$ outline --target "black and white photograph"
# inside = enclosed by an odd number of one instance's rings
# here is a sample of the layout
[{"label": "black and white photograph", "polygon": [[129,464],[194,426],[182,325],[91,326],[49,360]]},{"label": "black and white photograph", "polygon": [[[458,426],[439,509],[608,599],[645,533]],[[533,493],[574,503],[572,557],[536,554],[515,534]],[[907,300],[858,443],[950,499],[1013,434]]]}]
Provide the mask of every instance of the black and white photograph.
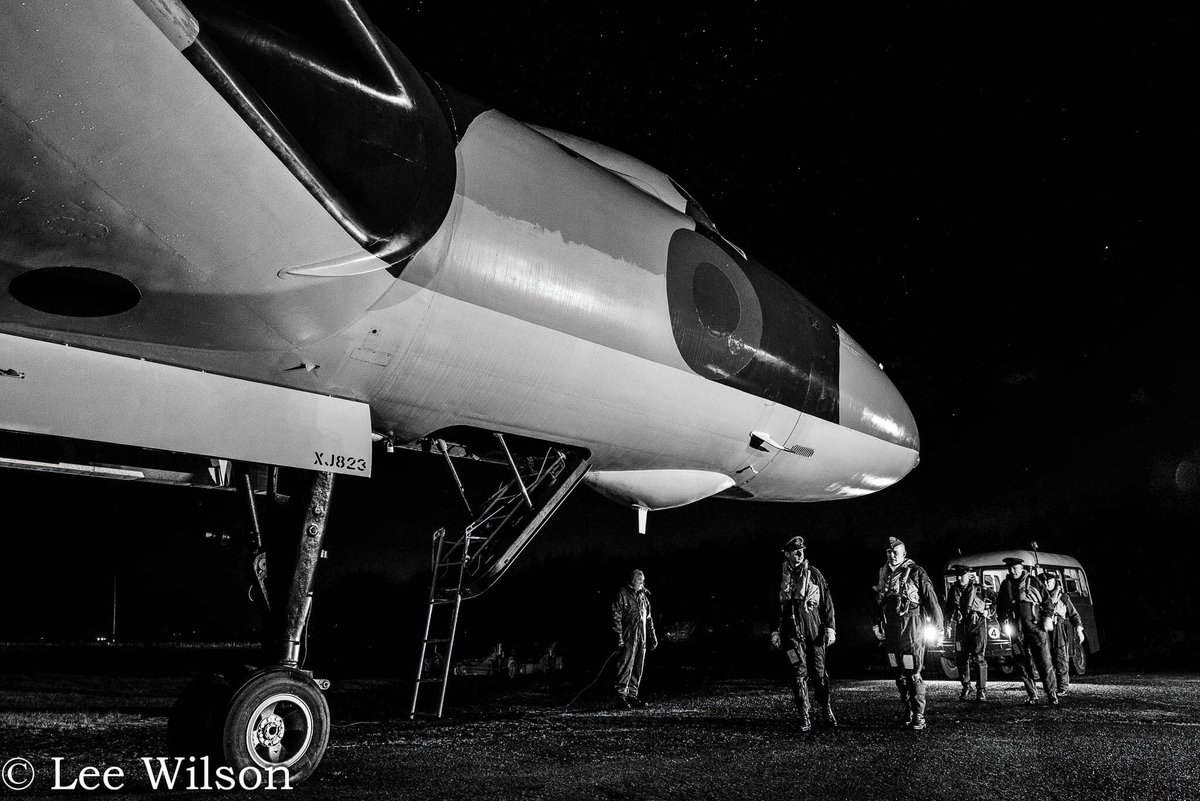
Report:
[{"label": "black and white photograph", "polygon": [[1200,800],[1200,374],[1194,228],[1194,21],[1181,11],[1057,7],[824,7],[778,3],[462,5],[364,0],[1,0],[0,30],[0,796],[18,798],[292,795],[312,799],[990,799],[994,798]]}]

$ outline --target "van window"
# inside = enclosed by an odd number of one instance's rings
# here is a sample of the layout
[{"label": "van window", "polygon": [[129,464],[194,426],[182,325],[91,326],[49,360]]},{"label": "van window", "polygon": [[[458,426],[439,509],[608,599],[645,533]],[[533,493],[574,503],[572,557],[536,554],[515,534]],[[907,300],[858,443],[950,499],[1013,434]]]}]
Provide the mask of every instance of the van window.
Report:
[{"label": "van window", "polygon": [[985,570],[983,578],[984,582],[983,587],[998,594],[1001,582],[1007,575],[1007,570]]},{"label": "van window", "polygon": [[1069,596],[1082,598],[1086,599],[1090,598],[1090,593],[1087,583],[1086,576],[1082,570],[1074,568],[1063,568],[1064,577],[1064,588]]}]

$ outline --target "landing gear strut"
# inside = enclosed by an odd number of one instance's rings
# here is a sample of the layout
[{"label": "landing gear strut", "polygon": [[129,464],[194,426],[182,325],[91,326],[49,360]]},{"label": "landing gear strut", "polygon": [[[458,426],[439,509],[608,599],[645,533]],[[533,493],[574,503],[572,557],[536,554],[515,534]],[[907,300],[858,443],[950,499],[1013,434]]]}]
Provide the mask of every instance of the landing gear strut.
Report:
[{"label": "landing gear strut", "polygon": [[310,672],[299,669],[302,636],[310,614],[314,573],[320,558],[334,477],[331,473],[317,473],[314,478],[305,522],[296,546],[294,565],[287,587],[273,599],[268,591],[265,556],[249,483],[247,487],[255,552],[252,558],[257,599],[264,614],[263,654],[272,664],[257,670],[245,668],[196,679],[181,695],[169,718],[168,741],[172,756],[208,756],[234,769],[235,775],[248,766],[264,770],[287,769],[292,785],[310,776],[324,755],[330,732],[330,712],[323,693],[329,682],[315,680]]}]

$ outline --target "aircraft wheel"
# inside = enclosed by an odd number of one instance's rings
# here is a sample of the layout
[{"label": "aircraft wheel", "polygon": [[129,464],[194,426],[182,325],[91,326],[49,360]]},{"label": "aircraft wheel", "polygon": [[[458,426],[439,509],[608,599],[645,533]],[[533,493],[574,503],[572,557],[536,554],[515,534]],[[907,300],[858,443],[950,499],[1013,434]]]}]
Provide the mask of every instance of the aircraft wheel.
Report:
[{"label": "aircraft wheel", "polygon": [[218,756],[221,752],[221,730],[224,720],[224,712],[232,692],[229,680],[223,674],[209,674],[194,677],[177,699],[168,716],[167,752],[170,757],[189,757]]},{"label": "aircraft wheel", "polygon": [[232,696],[226,712],[222,733],[222,746],[225,763],[238,775],[248,766],[261,769],[264,786],[269,778],[268,769],[282,767],[289,771],[292,785],[301,782],[315,770],[327,747],[330,729],[329,709],[324,695],[309,676],[297,670],[281,667],[265,668],[250,676]]}]

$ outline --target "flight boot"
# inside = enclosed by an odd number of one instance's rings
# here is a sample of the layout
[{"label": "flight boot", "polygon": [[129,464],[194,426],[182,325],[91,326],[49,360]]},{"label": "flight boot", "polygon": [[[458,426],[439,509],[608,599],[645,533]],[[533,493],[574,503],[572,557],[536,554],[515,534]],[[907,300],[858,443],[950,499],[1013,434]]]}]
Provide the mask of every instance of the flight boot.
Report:
[{"label": "flight boot", "polygon": [[908,683],[905,677],[896,678],[896,683],[900,696],[900,708],[901,714],[898,722],[903,727],[909,727],[912,722],[912,708],[910,704]]},{"label": "flight boot", "polygon": [[804,734],[812,731],[812,708],[811,699],[808,690],[808,681],[802,681],[793,684],[793,692],[794,702],[798,712],[800,723],[800,731]]},{"label": "flight boot", "polygon": [[926,686],[921,676],[917,674],[911,678],[912,689],[911,693],[913,716],[911,728],[915,731],[925,730],[926,726],[925,716],[926,698]]},{"label": "flight boot", "polygon": [[978,666],[979,676],[977,687],[976,698],[976,702],[982,702],[987,700],[986,694],[986,690],[988,667],[986,661],[981,659]]},{"label": "flight boot", "polygon": [[1026,705],[1033,705],[1037,703],[1038,699],[1038,694],[1029,670],[1022,671],[1022,682],[1027,695],[1025,702]]},{"label": "flight boot", "polygon": [[826,676],[818,680],[817,687],[817,697],[820,704],[825,721],[830,727],[835,729],[839,726],[833,710],[831,686],[830,679]]},{"label": "flight boot", "polygon": [[1056,684],[1056,680],[1052,675],[1046,677],[1043,682],[1044,688],[1047,698],[1047,705],[1057,708],[1060,704],[1058,697]]},{"label": "flight boot", "polygon": [[970,694],[971,686],[969,682],[962,682],[961,686],[961,690],[959,698],[959,702],[964,702],[968,700]]}]

